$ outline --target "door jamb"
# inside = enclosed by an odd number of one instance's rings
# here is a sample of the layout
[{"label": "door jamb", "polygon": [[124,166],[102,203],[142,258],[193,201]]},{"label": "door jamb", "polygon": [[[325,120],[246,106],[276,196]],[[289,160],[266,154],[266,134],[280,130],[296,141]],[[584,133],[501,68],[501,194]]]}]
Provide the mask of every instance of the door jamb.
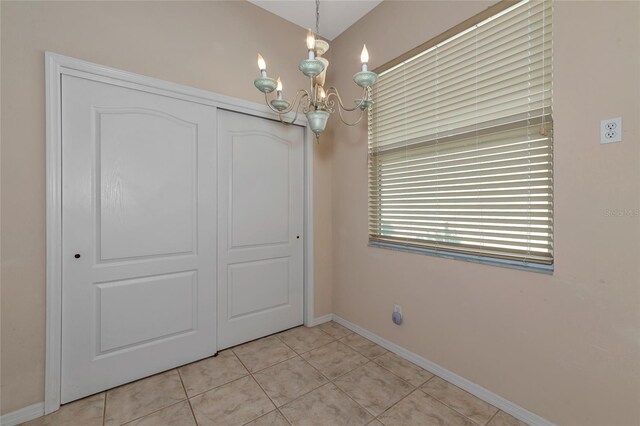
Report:
[{"label": "door jamb", "polygon": [[[62,283],[62,177],[61,151],[62,145],[61,122],[61,83],[62,75],[70,75],[176,98],[269,119],[278,120],[278,116],[266,106],[211,92],[136,74],[49,52],[45,52],[46,126],[46,311],[45,414],[58,410],[60,406],[61,383]],[[299,117],[297,121],[304,130],[304,269],[304,324],[311,327],[314,318],[313,257],[313,135],[307,126],[306,117]],[[292,113],[284,118],[292,119]]]}]

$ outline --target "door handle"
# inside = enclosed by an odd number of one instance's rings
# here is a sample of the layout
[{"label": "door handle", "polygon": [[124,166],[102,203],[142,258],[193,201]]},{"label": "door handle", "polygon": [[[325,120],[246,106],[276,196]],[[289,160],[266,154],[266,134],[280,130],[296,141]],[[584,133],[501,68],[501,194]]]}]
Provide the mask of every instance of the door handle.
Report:
[{"label": "door handle", "polygon": [[79,254],[75,254],[74,257],[76,259],[78,259],[82,256]]}]

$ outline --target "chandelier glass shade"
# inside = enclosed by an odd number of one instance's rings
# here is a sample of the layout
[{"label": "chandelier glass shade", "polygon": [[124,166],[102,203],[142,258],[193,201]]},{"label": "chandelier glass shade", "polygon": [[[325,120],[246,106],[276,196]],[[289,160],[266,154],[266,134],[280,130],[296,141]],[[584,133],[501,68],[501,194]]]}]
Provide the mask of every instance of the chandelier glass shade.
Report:
[{"label": "chandelier glass shade", "polygon": [[[361,54],[362,68],[353,77],[354,82],[362,88],[362,97],[354,101],[355,106],[346,106],[343,102],[338,91],[335,87],[329,87],[325,89],[326,74],[329,66],[329,61],[321,56],[329,50],[329,43],[323,40],[317,39],[314,33],[309,29],[306,40],[308,57],[300,61],[298,68],[310,81],[309,90],[299,89],[291,102],[283,98],[283,86],[280,77],[275,80],[268,76],[264,58],[258,53],[258,66],[261,74],[254,82],[255,87],[265,95],[265,101],[269,108],[278,114],[281,122],[288,124],[294,124],[301,110],[306,115],[309,127],[317,137],[325,130],[327,122],[331,114],[337,111],[342,123],[353,126],[361,121],[365,110],[372,108],[374,102],[371,98],[372,87],[378,79],[377,74],[368,70],[369,55],[365,45]],[[343,112],[359,111],[359,116],[352,122],[346,121]],[[318,32],[319,14],[319,2],[316,0],[316,32]],[[284,115],[295,111],[294,117],[289,121],[284,120]],[[275,91],[275,96],[269,101],[269,94]]]}]

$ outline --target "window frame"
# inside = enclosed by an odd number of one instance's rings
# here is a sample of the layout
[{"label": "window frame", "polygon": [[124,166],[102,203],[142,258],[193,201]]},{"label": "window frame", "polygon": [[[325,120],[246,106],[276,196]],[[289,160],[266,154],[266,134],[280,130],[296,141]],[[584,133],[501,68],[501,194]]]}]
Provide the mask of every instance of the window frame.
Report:
[{"label": "window frame", "polygon": [[[547,274],[553,274],[556,257],[553,248],[551,254],[551,263],[547,264],[507,259],[479,254],[459,253],[449,250],[414,246],[409,243],[402,243],[378,241],[372,240],[368,230],[368,247],[380,248],[426,255],[508,268]],[[379,75],[417,56],[439,44],[468,30],[478,24],[495,16],[521,2],[523,0],[502,0],[481,12],[388,62],[378,67],[374,71]],[[555,182],[553,178],[555,174],[555,163],[553,157],[554,138],[551,136],[551,231],[552,248],[555,235],[555,228],[553,219],[555,215]],[[371,199],[368,199],[367,216],[371,211]],[[372,172],[368,161],[367,172]],[[366,190],[370,191],[370,182],[368,182]],[[553,53],[553,38],[550,42]],[[553,110],[550,114],[553,124]],[[553,79],[550,84],[553,88]]]}]

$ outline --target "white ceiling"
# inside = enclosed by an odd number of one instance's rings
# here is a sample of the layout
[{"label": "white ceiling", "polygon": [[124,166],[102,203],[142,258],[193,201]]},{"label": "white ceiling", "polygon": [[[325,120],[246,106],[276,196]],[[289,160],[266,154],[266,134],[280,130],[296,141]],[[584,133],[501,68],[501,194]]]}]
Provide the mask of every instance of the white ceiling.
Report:
[{"label": "white ceiling", "polygon": [[[320,34],[324,39],[332,40],[380,3],[383,0],[320,0]],[[315,0],[248,0],[252,3],[304,28],[310,28],[315,31]]]}]

